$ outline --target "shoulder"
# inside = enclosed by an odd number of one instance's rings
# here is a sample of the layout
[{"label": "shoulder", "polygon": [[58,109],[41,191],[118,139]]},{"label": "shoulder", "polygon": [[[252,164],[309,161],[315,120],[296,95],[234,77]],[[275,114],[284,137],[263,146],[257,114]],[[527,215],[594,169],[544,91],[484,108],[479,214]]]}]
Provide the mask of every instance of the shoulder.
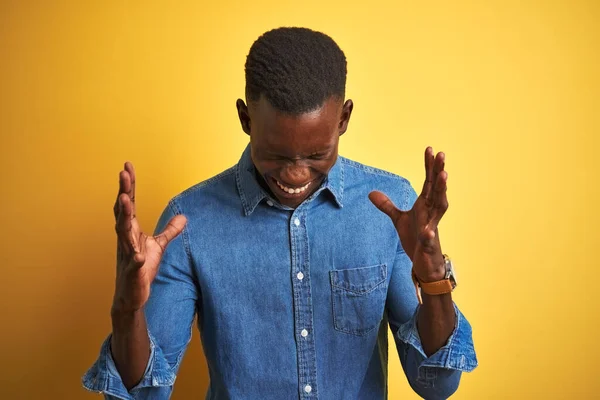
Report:
[{"label": "shoulder", "polygon": [[190,187],[173,197],[169,202],[169,206],[175,209],[178,214],[184,211],[189,211],[203,205],[220,202],[226,203],[233,200],[237,197],[236,176],[236,167],[234,166],[212,177],[198,183]]},{"label": "shoulder", "polygon": [[352,173],[355,173],[359,175],[363,175],[366,177],[378,177],[385,178],[397,181],[402,181],[408,183],[407,179],[401,176],[391,172],[371,166],[358,162],[342,156],[340,156],[341,163],[343,164],[345,169]]},{"label": "shoulder", "polygon": [[343,166],[344,182],[344,191],[351,200],[355,196],[363,197],[372,191],[377,190],[385,193],[400,209],[409,209],[416,198],[416,193],[409,180],[402,176],[382,169],[371,166],[340,156],[340,160]]}]

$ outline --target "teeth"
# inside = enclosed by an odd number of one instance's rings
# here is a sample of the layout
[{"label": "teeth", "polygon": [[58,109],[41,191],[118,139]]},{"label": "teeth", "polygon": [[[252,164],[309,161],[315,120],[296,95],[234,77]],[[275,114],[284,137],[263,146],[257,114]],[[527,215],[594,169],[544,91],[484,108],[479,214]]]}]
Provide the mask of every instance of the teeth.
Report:
[{"label": "teeth", "polygon": [[290,194],[298,194],[303,192],[307,189],[310,184],[310,182],[304,186],[300,188],[290,188],[281,184],[279,181],[276,181],[278,186],[284,191]]}]

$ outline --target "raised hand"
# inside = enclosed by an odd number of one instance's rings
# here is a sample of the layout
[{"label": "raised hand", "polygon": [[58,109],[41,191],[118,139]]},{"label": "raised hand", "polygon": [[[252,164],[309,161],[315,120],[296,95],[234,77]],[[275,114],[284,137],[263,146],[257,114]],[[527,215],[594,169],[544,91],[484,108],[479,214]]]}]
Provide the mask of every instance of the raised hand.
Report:
[{"label": "raised hand", "polygon": [[448,207],[446,194],[448,173],[444,170],[445,162],[445,155],[441,152],[434,156],[432,147],[427,147],[425,154],[425,162],[426,178],[421,193],[415,202],[411,210],[405,211],[399,210],[385,194],[375,191],[368,195],[375,206],[390,217],[395,226],[404,250],[413,262],[413,269],[421,282],[431,282],[444,279],[445,271],[443,256],[441,249],[438,231],[438,224]]},{"label": "raised hand", "polygon": [[177,215],[171,219],[164,230],[156,236],[148,236],[141,229],[136,216],[135,203],[135,171],[133,165],[127,162],[120,174],[119,192],[113,209],[116,221],[115,227],[117,235],[117,269],[115,294],[113,302],[113,309],[122,312],[131,312],[139,310],[148,300],[150,292],[150,286],[157,273],[161,258],[169,242],[181,233],[186,223],[186,218],[182,215]]}]

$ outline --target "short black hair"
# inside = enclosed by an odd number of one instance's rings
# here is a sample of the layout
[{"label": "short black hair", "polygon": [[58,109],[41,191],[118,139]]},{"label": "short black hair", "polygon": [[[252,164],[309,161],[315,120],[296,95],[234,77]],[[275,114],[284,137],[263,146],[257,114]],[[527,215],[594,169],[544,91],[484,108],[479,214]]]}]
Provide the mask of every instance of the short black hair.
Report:
[{"label": "short black hair", "polygon": [[347,68],[346,56],[332,38],[323,33],[304,28],[294,27],[282,27],[266,32],[253,43],[246,60],[245,69],[247,101],[257,101],[263,94],[273,107],[285,113],[300,114],[317,109],[323,105],[326,100],[333,96],[344,99]]}]

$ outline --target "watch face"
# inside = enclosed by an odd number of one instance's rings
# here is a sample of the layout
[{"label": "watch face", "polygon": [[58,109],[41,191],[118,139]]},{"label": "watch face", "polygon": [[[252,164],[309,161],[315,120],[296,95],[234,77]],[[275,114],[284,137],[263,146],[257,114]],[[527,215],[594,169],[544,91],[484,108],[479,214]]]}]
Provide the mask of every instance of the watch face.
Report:
[{"label": "watch face", "polygon": [[451,262],[450,264],[450,274],[449,278],[453,288],[454,289],[457,285],[458,284],[456,274],[453,266]]},{"label": "watch face", "polygon": [[446,278],[450,280],[453,290],[457,285],[458,284],[456,274],[453,263],[449,257],[445,255],[444,255],[446,266]]}]

